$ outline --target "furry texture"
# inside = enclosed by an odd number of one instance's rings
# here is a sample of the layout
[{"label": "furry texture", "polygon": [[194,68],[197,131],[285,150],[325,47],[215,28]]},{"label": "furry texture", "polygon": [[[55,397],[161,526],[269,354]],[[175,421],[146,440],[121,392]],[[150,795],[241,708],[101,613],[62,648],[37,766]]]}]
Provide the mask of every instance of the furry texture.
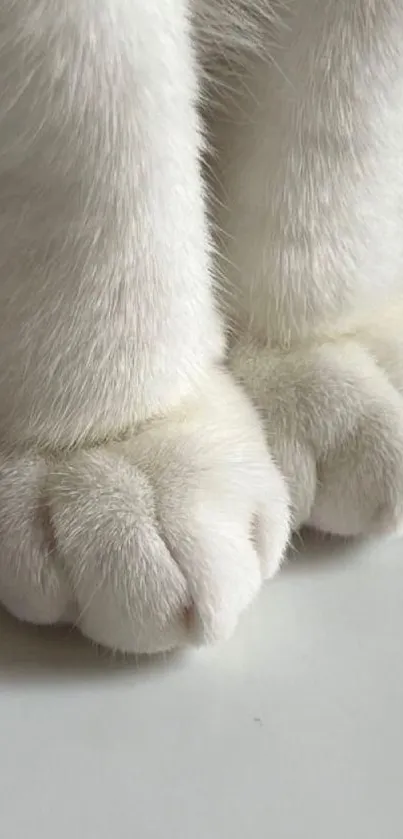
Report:
[{"label": "furry texture", "polygon": [[[231,329],[230,367],[243,382],[264,417],[270,445],[289,484],[293,499],[294,527],[306,521],[324,530],[349,535],[399,529],[403,512],[403,385],[401,324],[403,317],[403,174],[401,164],[403,149],[403,51],[399,34],[403,24],[402,0],[369,3],[364,0],[321,3],[316,0],[302,0],[289,4],[280,27],[274,17],[271,53],[262,56],[260,41],[254,55],[249,51],[240,83],[234,76],[232,96],[227,98],[225,110],[210,111],[210,127],[215,154],[212,159],[217,196],[214,210],[223,289],[222,301]],[[216,74],[219,80],[223,62],[217,57]]]},{"label": "furry texture", "polygon": [[13,446],[28,445],[59,448],[98,442],[176,404],[202,380],[208,368],[222,356],[221,330],[213,311],[208,245],[198,161],[200,138],[196,108],[197,84],[184,3],[134,0],[91,0],[83,5],[79,0],[6,0],[0,8],[0,70],[3,80],[0,105],[0,175],[1,309],[0,352],[1,361],[0,424],[2,441]]},{"label": "furry texture", "polygon": [[129,440],[79,452],[62,458],[10,457],[3,460],[0,471],[0,589],[3,602],[18,618],[43,623],[73,619],[87,637],[113,648],[131,652],[151,652],[184,643],[206,643],[224,639],[233,631],[238,617],[257,592],[263,580],[273,575],[279,566],[288,537],[289,507],[286,484],[272,461],[251,404],[224,372],[212,375],[201,397],[185,400],[179,410],[167,418],[155,420]]},{"label": "furry texture", "polygon": [[[0,334],[0,599],[16,616],[38,622],[73,621],[93,640],[121,650],[152,651],[188,643],[208,643],[228,636],[265,577],[274,574],[286,549],[291,519],[337,533],[399,532],[403,514],[403,171],[403,0],[270,0],[87,0],[4,0],[0,10]],[[206,183],[217,254],[215,300],[204,192]],[[229,339],[229,372],[223,372],[224,334],[216,308],[222,310]],[[204,184],[199,157],[203,148],[199,104],[209,149]]]}]

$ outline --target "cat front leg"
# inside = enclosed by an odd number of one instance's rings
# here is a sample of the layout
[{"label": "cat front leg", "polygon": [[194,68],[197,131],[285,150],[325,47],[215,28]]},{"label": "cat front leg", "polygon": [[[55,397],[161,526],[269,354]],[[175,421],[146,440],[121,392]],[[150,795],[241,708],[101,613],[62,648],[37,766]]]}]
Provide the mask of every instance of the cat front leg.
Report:
[{"label": "cat front leg", "polygon": [[[403,402],[402,398],[403,204],[403,51],[402,46],[403,2],[396,0],[371,5],[366,2],[301,0],[278,12],[278,21],[262,14],[260,43],[254,53],[254,41],[238,61],[237,72],[228,73],[228,64],[216,62],[222,91],[231,85],[231,92],[211,114],[211,133],[215,147],[213,183],[219,186],[219,199],[214,206],[221,249],[222,302],[232,334],[230,368],[241,379],[266,421],[267,438],[291,489],[295,528],[305,521],[329,532],[349,534],[400,530],[403,511]],[[259,4],[251,4],[255,15],[259,16]]]},{"label": "cat front leg", "polygon": [[108,2],[69,0],[6,0],[0,9],[2,90],[0,102],[0,601],[18,617],[36,622],[73,621],[89,638],[119,650],[148,652],[188,643],[207,643],[227,636],[265,577],[275,572],[288,539],[288,492],[268,452],[259,422],[244,393],[223,369],[223,336],[211,289],[209,243],[199,165],[200,133],[197,111],[197,78],[185,3],[169,0]]}]

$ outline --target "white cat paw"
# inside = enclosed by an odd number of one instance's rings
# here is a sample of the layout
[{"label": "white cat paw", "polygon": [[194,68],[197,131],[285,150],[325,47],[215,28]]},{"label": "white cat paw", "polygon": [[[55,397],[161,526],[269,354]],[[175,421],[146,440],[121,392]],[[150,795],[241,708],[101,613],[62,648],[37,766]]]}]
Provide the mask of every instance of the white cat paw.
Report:
[{"label": "white cat paw", "polygon": [[289,536],[289,505],[286,484],[270,458],[257,418],[247,399],[224,373],[214,375],[199,400],[192,400],[173,416],[153,422],[126,442],[113,443],[52,462],[29,456],[4,458],[0,471],[0,600],[17,617],[36,622],[74,621],[86,637],[112,648],[130,652],[153,652],[182,645],[210,643],[230,636],[240,615],[259,590],[262,581],[278,570]]},{"label": "white cat paw", "polygon": [[326,343],[286,354],[248,344],[240,345],[232,352],[231,365],[265,418],[268,442],[288,483],[292,499],[294,528],[304,523],[324,531],[341,535],[361,535],[373,532],[398,533],[403,521],[403,398],[384,372],[365,348],[352,340]]}]

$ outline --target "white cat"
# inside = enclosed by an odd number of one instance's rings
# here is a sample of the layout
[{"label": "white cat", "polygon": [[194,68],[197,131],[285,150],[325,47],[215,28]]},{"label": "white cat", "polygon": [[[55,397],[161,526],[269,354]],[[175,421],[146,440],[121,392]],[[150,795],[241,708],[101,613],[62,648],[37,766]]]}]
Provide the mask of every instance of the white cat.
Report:
[{"label": "white cat", "polygon": [[[403,0],[191,0],[104,0],[2,0],[0,16],[0,600],[14,615],[35,622],[74,621],[90,639],[125,651],[154,651],[188,643],[207,643],[227,637],[264,580],[278,569],[292,528],[304,522],[335,533],[398,532],[403,511]],[[218,281],[214,277],[205,192],[213,219]]]}]

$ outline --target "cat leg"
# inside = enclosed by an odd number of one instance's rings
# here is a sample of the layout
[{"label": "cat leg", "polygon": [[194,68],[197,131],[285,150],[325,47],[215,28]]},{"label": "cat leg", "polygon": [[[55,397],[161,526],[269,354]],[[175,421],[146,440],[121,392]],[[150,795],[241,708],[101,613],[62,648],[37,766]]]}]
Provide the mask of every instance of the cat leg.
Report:
[{"label": "cat leg", "polygon": [[276,570],[288,539],[289,506],[286,485],[268,453],[260,423],[244,393],[223,369],[223,335],[212,297],[209,246],[199,166],[200,133],[196,108],[197,82],[185,4],[179,0],[129,0],[101,3],[97,0],[5,0],[0,9],[2,94],[0,104],[0,599],[17,617],[36,622],[73,620],[85,635],[110,647],[127,651],[148,652],[188,643],[207,643],[227,636],[264,579]]},{"label": "cat leg", "polygon": [[[232,84],[232,91],[208,117],[215,150],[213,182],[219,185],[219,199],[214,207],[221,248],[222,305],[228,312],[228,323],[233,335],[229,367],[244,384],[266,422],[267,439],[292,492],[294,527],[306,521],[326,531],[347,534],[400,530],[403,510],[403,400],[402,396],[403,226],[403,50],[400,35],[403,24],[403,2],[390,0],[375,6],[366,2],[302,0],[279,12],[277,21],[261,15],[262,38],[258,49],[237,57],[238,73],[228,73],[228,64],[217,62],[216,73],[222,74],[220,90]],[[266,37],[266,56],[261,52]]]}]

